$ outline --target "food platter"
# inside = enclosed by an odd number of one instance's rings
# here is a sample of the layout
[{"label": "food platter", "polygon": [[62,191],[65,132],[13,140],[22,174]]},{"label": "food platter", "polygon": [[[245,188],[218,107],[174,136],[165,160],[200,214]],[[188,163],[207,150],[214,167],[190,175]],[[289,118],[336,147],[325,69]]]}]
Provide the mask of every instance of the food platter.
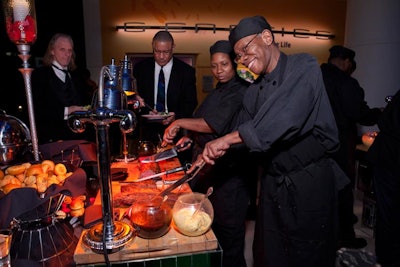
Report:
[{"label": "food platter", "polygon": [[168,113],[170,114],[165,114],[166,113],[162,114],[146,114],[142,115],[142,117],[147,119],[148,120],[153,120],[151,121],[157,120],[155,121],[163,120],[173,115],[174,114]]}]

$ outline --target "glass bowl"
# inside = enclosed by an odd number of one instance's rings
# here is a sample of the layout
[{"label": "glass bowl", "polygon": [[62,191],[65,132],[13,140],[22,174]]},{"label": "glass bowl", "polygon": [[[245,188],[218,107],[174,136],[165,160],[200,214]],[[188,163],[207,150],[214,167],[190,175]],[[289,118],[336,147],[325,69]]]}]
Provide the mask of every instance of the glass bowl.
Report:
[{"label": "glass bowl", "polygon": [[169,231],[172,218],[172,210],[170,206],[165,202],[157,199],[153,201],[148,201],[138,202],[134,203],[131,207],[130,220],[138,232],[138,236],[147,239],[151,239],[158,238],[164,235]]},{"label": "glass bowl", "polygon": [[[205,198],[205,194],[195,192],[191,193],[180,195],[174,205],[172,212],[173,216],[173,222],[174,228],[178,230],[181,233],[188,236],[198,236],[203,234],[207,232],[210,228],[213,221],[214,216],[214,212],[213,207],[211,203],[208,198]],[[199,210],[194,214],[197,209]]]},{"label": "glass bowl", "polygon": [[152,142],[148,141],[139,141],[138,148],[137,152],[140,158],[141,157],[150,156],[156,153],[156,148],[154,144]]}]

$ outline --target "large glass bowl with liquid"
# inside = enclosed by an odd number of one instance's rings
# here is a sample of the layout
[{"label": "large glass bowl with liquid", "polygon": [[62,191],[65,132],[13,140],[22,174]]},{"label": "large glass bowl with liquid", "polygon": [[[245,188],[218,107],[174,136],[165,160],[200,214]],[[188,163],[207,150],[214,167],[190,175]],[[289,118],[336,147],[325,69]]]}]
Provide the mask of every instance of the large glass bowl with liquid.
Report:
[{"label": "large glass bowl with liquid", "polygon": [[203,234],[207,232],[210,228],[213,221],[214,216],[214,212],[213,207],[209,199],[205,197],[202,193],[193,192],[191,193],[187,193],[180,196],[178,198],[174,205],[172,212],[173,216],[173,226],[181,233],[188,236],[198,236]]}]

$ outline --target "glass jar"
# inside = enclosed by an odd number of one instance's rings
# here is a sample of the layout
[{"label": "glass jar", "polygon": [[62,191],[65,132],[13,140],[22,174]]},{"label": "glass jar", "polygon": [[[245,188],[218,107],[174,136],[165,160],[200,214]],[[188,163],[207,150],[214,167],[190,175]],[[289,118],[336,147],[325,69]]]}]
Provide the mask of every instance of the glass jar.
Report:
[{"label": "glass jar", "polygon": [[140,158],[141,157],[150,156],[156,153],[156,148],[154,144],[152,142],[148,141],[139,141],[138,148],[137,152]]},{"label": "glass jar", "polygon": [[[173,207],[173,224],[176,229],[181,233],[188,236],[198,236],[203,234],[207,232],[210,228],[213,221],[214,216],[214,212],[213,207],[209,199],[205,198],[205,194],[194,192],[193,193],[189,193],[179,196]],[[196,209],[198,211],[195,213]]]},{"label": "glass jar", "polygon": [[137,230],[138,232],[138,236],[147,239],[151,239],[158,238],[164,235],[169,231],[172,218],[172,209],[167,203],[160,199],[154,199],[156,200],[138,202],[134,203],[131,207],[130,220]]}]

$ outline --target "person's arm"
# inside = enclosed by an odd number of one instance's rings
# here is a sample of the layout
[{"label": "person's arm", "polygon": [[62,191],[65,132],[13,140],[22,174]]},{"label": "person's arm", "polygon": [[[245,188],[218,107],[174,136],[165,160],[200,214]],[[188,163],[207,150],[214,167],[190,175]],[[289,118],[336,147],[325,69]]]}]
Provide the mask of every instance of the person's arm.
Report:
[{"label": "person's arm", "polygon": [[238,131],[235,131],[230,133],[219,138],[213,140],[207,143],[202,153],[198,155],[197,159],[192,163],[192,167],[186,173],[192,173],[196,169],[206,163],[209,164],[214,165],[216,159],[222,157],[231,146],[237,144],[244,143]]},{"label": "person's arm", "polygon": [[353,79],[350,79],[343,85],[344,87],[342,98],[342,106],[345,114],[355,122],[365,126],[371,126],[376,124],[381,116],[382,112],[381,108],[370,108],[365,100],[365,94],[363,88],[359,84],[357,80]]},{"label": "person's arm", "polygon": [[203,159],[206,163],[214,165],[215,164],[215,160],[214,159],[222,157],[231,146],[235,144],[239,144],[243,142],[243,141],[238,131],[233,132],[211,141],[206,144],[202,155]]},{"label": "person's arm", "polygon": [[204,133],[212,133],[214,132],[212,128],[207,124],[203,118],[182,118],[184,119],[180,119],[176,120],[170,124],[164,132],[163,140],[164,144],[171,143],[172,143],[177,134],[181,128],[191,131],[194,131]]},{"label": "person's arm", "polygon": [[[263,84],[253,85],[248,91],[244,100],[244,112],[248,113],[250,120],[241,122],[236,131],[220,138],[214,140],[207,144],[202,156],[208,163],[212,164],[215,159],[221,157],[231,145],[243,142],[251,151],[264,152],[268,151],[273,144],[280,143],[289,142],[311,132],[316,136],[319,136],[321,144],[328,150],[336,147],[338,143],[337,136],[337,130],[334,117],[329,105],[329,100],[326,94],[321,72],[315,58],[301,55],[293,59],[290,65],[287,66],[285,79],[281,86],[271,94],[267,91],[259,91]],[[263,103],[256,109],[259,99],[265,99]]]}]

